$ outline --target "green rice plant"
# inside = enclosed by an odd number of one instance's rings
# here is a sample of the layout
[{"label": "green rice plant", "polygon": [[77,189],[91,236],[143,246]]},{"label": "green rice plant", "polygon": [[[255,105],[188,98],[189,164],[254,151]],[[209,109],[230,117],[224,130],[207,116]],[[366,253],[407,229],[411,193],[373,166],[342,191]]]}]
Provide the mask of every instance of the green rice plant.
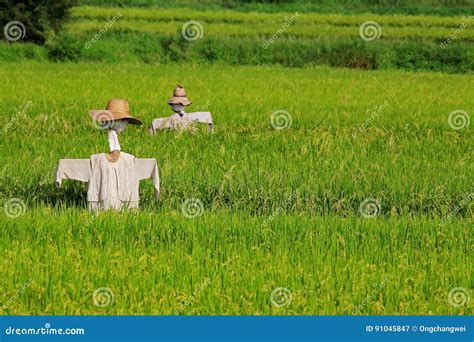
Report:
[{"label": "green rice plant", "polygon": [[466,16],[448,17],[401,15],[397,14],[391,15],[379,15],[370,13],[360,14],[327,14],[304,13],[296,7],[296,11],[283,13],[243,13],[230,10],[225,11],[221,10],[215,11],[209,10],[205,11],[190,9],[164,9],[159,7],[143,8],[120,8],[81,6],[73,9],[72,15],[75,20],[84,19],[93,19],[106,20],[116,13],[120,12],[122,19],[129,20],[136,20],[164,22],[185,22],[189,20],[203,21],[203,23],[270,24],[280,24],[297,12],[300,14],[295,21],[295,25],[306,25],[324,24],[338,26],[358,26],[365,21],[369,20],[373,20],[384,26],[443,27],[458,27]]},{"label": "green rice plant", "polygon": [[[283,21],[270,24],[264,22],[260,22],[251,24],[243,23],[216,23],[212,22],[203,24],[204,35],[213,37],[228,36],[244,36],[271,37],[281,30]],[[349,37],[360,38],[359,27],[360,23],[356,26],[338,26],[326,24],[290,25],[277,37],[312,37],[316,38],[321,37]],[[420,26],[414,27],[404,26],[400,27],[394,26],[382,26],[382,39],[407,38],[444,39],[452,34],[454,29],[450,27],[424,27]],[[186,21],[173,21],[167,22],[139,20],[135,19],[123,19],[116,22],[110,30],[119,31],[127,31],[140,33],[145,32],[165,34],[172,34],[181,29]],[[66,27],[74,33],[79,33],[86,32],[92,35],[103,28],[105,22],[98,20],[80,20],[70,24]],[[474,40],[474,30],[467,29],[458,36],[457,40]]]},{"label": "green rice plant", "polygon": [[[342,218],[336,216],[290,215],[281,213],[270,220],[265,217],[255,217],[233,212],[210,213],[206,210],[202,216],[194,219],[184,218],[178,210],[160,214],[149,210],[136,213],[103,213],[92,215],[83,210],[38,208],[26,212],[23,216],[13,219],[0,216],[2,257],[0,264],[5,273],[0,282],[3,289],[0,298],[2,314],[179,314],[186,315],[205,314],[268,314],[273,315],[322,314],[473,314],[470,306],[453,307],[448,300],[449,291],[458,287],[469,289],[473,285],[467,275],[472,273],[472,260],[469,256],[472,240],[469,236],[471,220],[466,222],[456,220],[445,226],[440,220],[417,217],[382,219]],[[272,292],[279,288],[287,288],[292,299],[279,307],[272,304]],[[94,305],[96,290],[106,290],[111,297],[103,306]]]}]

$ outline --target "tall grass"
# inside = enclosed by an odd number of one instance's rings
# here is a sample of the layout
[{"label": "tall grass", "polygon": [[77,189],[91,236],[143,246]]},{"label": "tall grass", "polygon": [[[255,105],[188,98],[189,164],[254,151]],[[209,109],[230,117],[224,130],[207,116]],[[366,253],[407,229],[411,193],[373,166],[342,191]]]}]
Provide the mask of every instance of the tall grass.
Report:
[{"label": "tall grass", "polygon": [[[4,272],[0,282],[1,287],[0,302],[4,303],[13,298],[9,306],[0,310],[4,314],[186,314],[353,314],[355,309],[360,314],[473,314],[469,306],[454,308],[447,301],[448,292],[455,287],[471,287],[468,274],[472,273],[468,223],[456,220],[447,226],[436,220],[417,218],[363,220],[358,218],[322,217],[280,214],[271,221],[234,212],[206,213],[197,219],[184,219],[179,211],[163,214],[147,211],[125,214],[103,213],[92,217],[86,212],[70,208],[63,210],[37,209],[15,219],[0,218],[2,227],[0,249],[3,255],[0,264]],[[114,295],[114,303],[103,308],[92,305],[94,289],[108,287]],[[292,296],[291,303],[281,308],[273,306],[270,299],[271,292],[277,287],[287,287]],[[199,295],[190,300],[197,287],[202,289]],[[374,287],[384,284],[380,291],[374,292]],[[27,287],[19,294],[20,286]]]}]

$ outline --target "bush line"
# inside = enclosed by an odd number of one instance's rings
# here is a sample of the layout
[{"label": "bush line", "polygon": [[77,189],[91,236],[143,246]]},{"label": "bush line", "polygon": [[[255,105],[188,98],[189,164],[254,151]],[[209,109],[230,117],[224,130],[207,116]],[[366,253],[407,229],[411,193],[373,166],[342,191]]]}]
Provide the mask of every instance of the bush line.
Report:
[{"label": "bush line", "polygon": [[[158,64],[173,62],[194,62],[219,63],[233,65],[261,65],[276,64],[288,67],[300,67],[318,65],[366,69],[395,69],[440,71],[456,73],[472,72],[474,68],[474,46],[455,40],[443,49],[438,42],[423,40],[381,40],[368,42],[352,38],[318,39],[294,39],[281,37],[268,44],[264,41],[254,37],[208,37],[192,42],[185,41],[180,35],[154,35],[146,33],[139,35],[123,32],[109,32],[93,44],[85,44],[90,41],[90,36],[79,37],[63,32],[47,44],[46,50],[33,45],[0,44],[0,60],[7,61],[46,58],[53,61],[70,61],[109,62],[114,63],[124,61]],[[118,50],[115,41],[120,41],[122,48]]]}]

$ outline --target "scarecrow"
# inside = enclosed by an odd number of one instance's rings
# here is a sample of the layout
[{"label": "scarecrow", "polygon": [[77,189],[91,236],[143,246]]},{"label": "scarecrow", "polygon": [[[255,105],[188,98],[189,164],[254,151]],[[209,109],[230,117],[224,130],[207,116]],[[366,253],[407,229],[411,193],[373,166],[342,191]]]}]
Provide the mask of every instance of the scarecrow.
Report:
[{"label": "scarecrow", "polygon": [[150,131],[153,135],[158,130],[165,129],[188,130],[195,130],[195,123],[203,123],[208,125],[209,131],[213,131],[213,124],[212,117],[210,112],[200,112],[186,113],[184,109],[192,103],[186,96],[185,90],[182,86],[178,85],[173,92],[173,96],[168,101],[168,103],[171,107],[174,113],[170,117],[153,119]]},{"label": "scarecrow", "polygon": [[74,179],[88,183],[88,189],[87,198],[90,211],[109,209],[119,210],[129,208],[138,208],[139,198],[139,181],[145,179],[152,179],[155,189],[155,194],[158,199],[160,189],[158,167],[155,159],[136,158],[132,155],[121,151],[118,136],[130,124],[141,125],[142,121],[130,115],[128,101],[121,99],[111,99],[104,110],[93,110],[88,112],[95,122],[100,122],[100,127],[108,129],[109,152],[92,155],[89,159],[60,159],[56,174],[56,186],[60,186],[63,179]]}]

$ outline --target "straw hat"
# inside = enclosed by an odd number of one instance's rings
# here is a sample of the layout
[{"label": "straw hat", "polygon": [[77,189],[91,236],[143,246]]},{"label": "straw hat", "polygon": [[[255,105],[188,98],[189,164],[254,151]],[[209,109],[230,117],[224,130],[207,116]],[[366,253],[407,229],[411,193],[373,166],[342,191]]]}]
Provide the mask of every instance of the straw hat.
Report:
[{"label": "straw hat", "polygon": [[101,110],[93,110],[89,111],[90,115],[94,120],[104,122],[125,119],[127,119],[130,124],[142,125],[142,122],[138,119],[131,116],[130,113],[128,101],[123,99],[109,99],[108,103],[106,108]]},{"label": "straw hat", "polygon": [[185,90],[182,86],[178,85],[177,86],[173,92],[173,96],[168,100],[168,104],[172,105],[173,104],[180,104],[184,106],[189,106],[192,102],[186,96]]}]

